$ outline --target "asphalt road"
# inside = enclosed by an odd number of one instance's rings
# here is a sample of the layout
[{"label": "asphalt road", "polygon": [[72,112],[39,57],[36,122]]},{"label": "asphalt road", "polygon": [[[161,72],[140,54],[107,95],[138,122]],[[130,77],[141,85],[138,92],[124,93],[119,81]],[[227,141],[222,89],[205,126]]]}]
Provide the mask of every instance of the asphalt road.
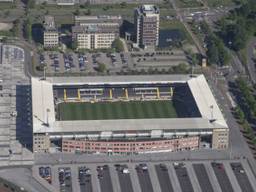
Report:
[{"label": "asphalt road", "polygon": [[174,192],[171,182],[168,172],[167,166],[164,164],[157,164],[159,165],[155,165],[155,167],[158,179],[161,189],[162,192]]},{"label": "asphalt road", "polygon": [[211,184],[207,173],[205,168],[203,164],[193,164],[193,167],[194,169],[199,183],[202,191],[213,192],[214,192],[213,188]]}]

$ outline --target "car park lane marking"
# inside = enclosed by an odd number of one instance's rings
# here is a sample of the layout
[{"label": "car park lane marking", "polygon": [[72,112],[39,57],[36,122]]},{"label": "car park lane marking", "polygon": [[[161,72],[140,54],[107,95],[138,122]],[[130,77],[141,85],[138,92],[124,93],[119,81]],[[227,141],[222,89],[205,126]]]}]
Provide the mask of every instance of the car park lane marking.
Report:
[{"label": "car park lane marking", "polygon": [[168,171],[170,178],[171,182],[172,180],[174,191],[177,192],[182,192],[180,184],[177,176],[175,172],[175,170],[173,166],[173,165],[172,163],[169,167]]},{"label": "car park lane marking", "polygon": [[251,184],[254,191],[256,191],[256,179],[250,167],[249,166],[248,161],[244,160],[241,162],[241,163],[243,167],[247,174],[249,180]]},{"label": "car park lane marking", "polygon": [[150,179],[152,184],[153,190],[154,191],[161,191],[160,185],[157,178],[158,178],[157,174],[156,174],[154,165],[152,163],[148,163],[148,167],[149,171],[148,169]]},{"label": "car park lane marking", "polygon": [[202,192],[201,188],[199,184],[198,178],[197,178],[193,168],[191,162],[186,162],[187,171],[192,185],[194,190],[194,191],[198,192]]},{"label": "car park lane marking", "polygon": [[99,180],[97,177],[97,173],[96,166],[95,166],[88,164],[87,163],[87,167],[91,170],[91,175],[92,191],[95,192],[101,192],[101,190]]},{"label": "car park lane marking", "polygon": [[134,164],[129,164],[128,162],[127,166],[128,164],[128,168],[130,171],[131,182],[133,187],[133,191],[136,192],[142,192],[141,190],[139,181],[137,173],[135,169]]},{"label": "car park lane marking", "polygon": [[172,184],[173,186],[173,180],[171,183],[170,177],[168,172],[168,168],[166,164],[160,163],[155,165],[155,169],[157,174],[158,179],[161,189],[162,192],[174,192],[174,190]]},{"label": "car park lane marking", "polygon": [[232,181],[231,184],[233,188],[233,190],[234,188],[236,192],[242,192],[242,191],[239,184],[238,183],[238,182],[234,174],[229,162],[223,162],[223,164],[225,168],[227,175],[230,181]]},{"label": "car park lane marking", "polygon": [[77,178],[78,174],[78,171],[77,166],[71,166],[70,169],[71,167],[72,182],[72,191],[79,192],[80,192],[80,190],[79,183]]},{"label": "car park lane marking", "polygon": [[116,171],[114,167],[113,166],[109,166],[109,171],[111,179],[114,192],[121,192],[120,184],[118,176]]}]

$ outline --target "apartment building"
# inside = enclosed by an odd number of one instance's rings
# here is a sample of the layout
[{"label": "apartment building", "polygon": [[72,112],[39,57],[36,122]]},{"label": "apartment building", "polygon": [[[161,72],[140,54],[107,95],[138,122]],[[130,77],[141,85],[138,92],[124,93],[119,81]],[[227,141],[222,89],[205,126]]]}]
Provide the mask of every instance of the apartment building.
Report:
[{"label": "apartment building", "polygon": [[122,20],[123,19],[119,16],[79,16],[75,17],[75,26],[72,27],[72,39],[77,42],[77,48],[80,49],[105,49],[110,48],[114,40],[119,37],[119,30]]},{"label": "apartment building", "polygon": [[88,26],[76,26],[72,28],[73,38],[77,43],[77,48],[80,49],[103,49],[110,48],[113,42],[119,35],[119,33],[116,33],[112,27],[89,26]]},{"label": "apartment building", "polygon": [[55,24],[54,17],[50,16],[45,16],[44,25],[43,39],[44,41],[44,47],[49,48],[55,47],[59,45],[59,34],[57,29],[56,28]]},{"label": "apartment building", "polygon": [[156,6],[152,5],[143,5],[135,9],[134,18],[136,40],[136,42],[139,47],[146,49],[154,49],[159,43],[159,14],[160,16],[159,10]]}]

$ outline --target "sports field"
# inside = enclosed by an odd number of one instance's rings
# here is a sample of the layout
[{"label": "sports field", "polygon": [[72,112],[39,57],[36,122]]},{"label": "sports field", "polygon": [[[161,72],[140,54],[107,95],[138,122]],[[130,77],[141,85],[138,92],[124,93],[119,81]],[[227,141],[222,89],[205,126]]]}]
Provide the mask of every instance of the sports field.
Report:
[{"label": "sports field", "polygon": [[92,120],[115,119],[132,119],[155,118],[174,118],[178,116],[172,102],[168,100],[164,101],[141,101],[119,102],[107,102],[87,103],[77,102],[61,103],[57,105],[58,119],[60,120]]}]

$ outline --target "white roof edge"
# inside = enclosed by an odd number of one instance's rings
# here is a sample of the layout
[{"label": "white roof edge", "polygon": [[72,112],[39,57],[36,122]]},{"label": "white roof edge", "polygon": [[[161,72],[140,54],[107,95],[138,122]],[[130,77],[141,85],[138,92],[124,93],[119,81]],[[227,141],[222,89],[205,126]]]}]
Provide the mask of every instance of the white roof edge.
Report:
[{"label": "white roof edge", "polygon": [[54,105],[53,90],[52,85],[51,83],[44,80],[42,80],[38,78],[33,77],[31,78],[32,94],[32,110],[33,118],[32,116],[33,122],[33,132],[36,132],[37,130],[46,129],[46,124],[50,124],[54,122],[55,122],[55,112]]},{"label": "white roof edge", "polygon": [[74,77],[50,77],[46,80],[56,85],[66,85],[87,84],[104,84],[102,83],[109,84],[114,83],[118,84],[137,83],[152,83],[179,82],[186,82],[191,78],[190,75],[142,75],[138,76],[132,75],[120,75],[115,76],[94,76]]},{"label": "white roof edge", "polygon": [[228,127],[220,109],[217,103],[209,86],[204,76],[205,75],[200,75],[195,78],[192,78],[187,82],[194,98],[200,112],[203,118],[206,118],[210,120],[215,120],[215,122],[225,127]]}]

